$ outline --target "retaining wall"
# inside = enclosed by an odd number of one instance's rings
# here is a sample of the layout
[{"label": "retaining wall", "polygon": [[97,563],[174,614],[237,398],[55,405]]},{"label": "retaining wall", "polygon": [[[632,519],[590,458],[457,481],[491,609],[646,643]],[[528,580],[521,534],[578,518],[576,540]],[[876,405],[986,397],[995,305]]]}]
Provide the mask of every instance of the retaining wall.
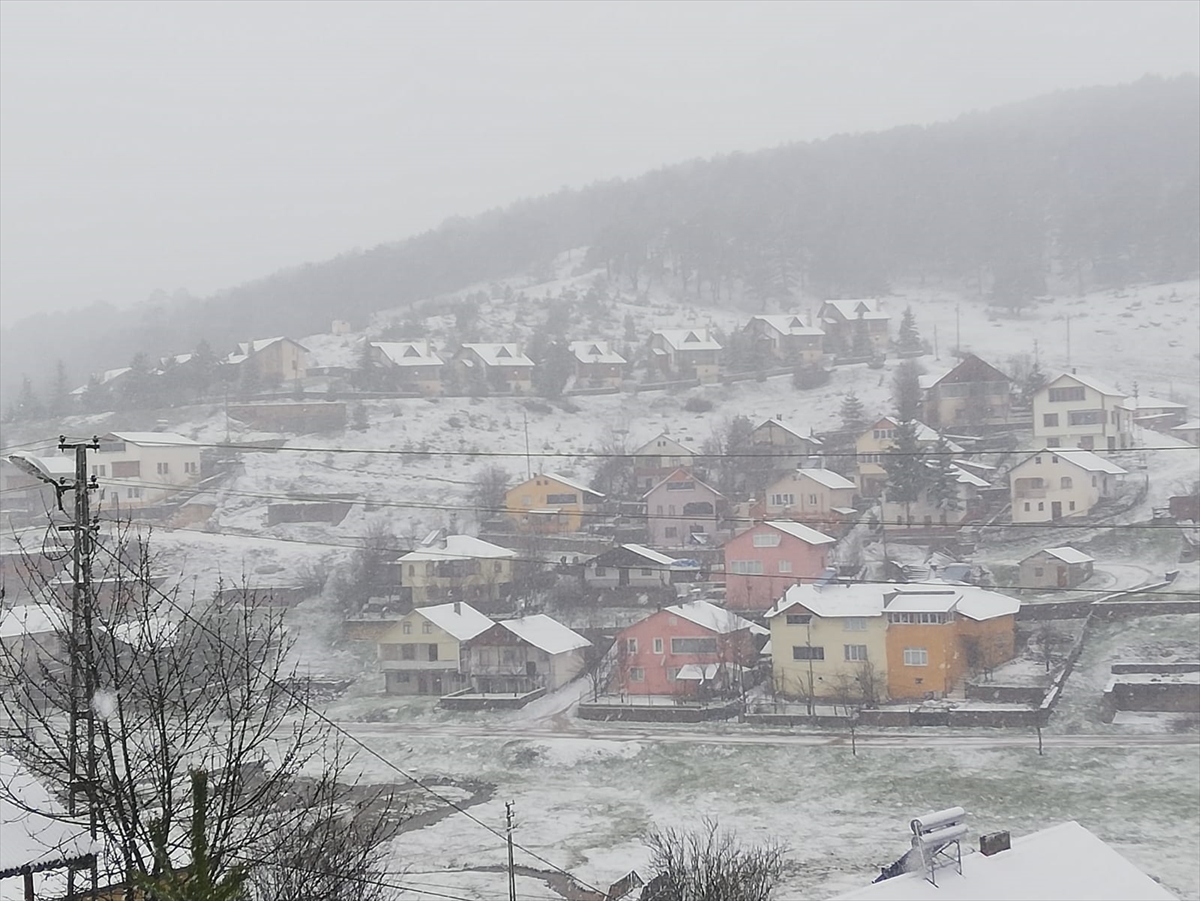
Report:
[{"label": "retaining wall", "polygon": [[578,708],[578,718],[586,720],[652,722],[665,723],[695,723],[733,718],[738,712],[739,705],[736,701],[726,705],[703,707],[673,706],[659,706],[623,704],[581,703]]}]

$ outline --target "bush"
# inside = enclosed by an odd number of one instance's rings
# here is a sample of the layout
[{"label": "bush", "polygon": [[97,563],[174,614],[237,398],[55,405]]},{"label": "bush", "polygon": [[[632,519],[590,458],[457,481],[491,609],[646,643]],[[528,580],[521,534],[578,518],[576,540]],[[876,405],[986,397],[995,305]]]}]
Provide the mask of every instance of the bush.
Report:
[{"label": "bush", "polygon": [[810,389],[822,386],[830,381],[830,372],[824,368],[811,366],[800,366],[793,371],[793,387],[800,389]]},{"label": "bush", "polygon": [[685,411],[696,413],[703,413],[710,412],[713,408],[713,403],[704,397],[694,396],[687,399],[684,405]]}]

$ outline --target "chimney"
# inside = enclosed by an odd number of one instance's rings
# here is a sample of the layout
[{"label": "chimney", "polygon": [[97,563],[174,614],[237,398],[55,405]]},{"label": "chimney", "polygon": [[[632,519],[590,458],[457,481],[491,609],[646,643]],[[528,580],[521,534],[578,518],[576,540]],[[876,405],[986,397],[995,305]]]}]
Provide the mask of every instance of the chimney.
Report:
[{"label": "chimney", "polygon": [[1072,375],[1077,374],[1077,367],[1072,367],[1072,371],[1071,369]]},{"label": "chimney", "polygon": [[988,856],[992,856],[1002,851],[1011,850],[1011,839],[1009,831],[1002,831],[980,835],[980,850],[983,855]]},{"label": "chimney", "polygon": [[461,616],[461,604],[459,601],[455,601],[453,605],[453,611],[456,616]]}]

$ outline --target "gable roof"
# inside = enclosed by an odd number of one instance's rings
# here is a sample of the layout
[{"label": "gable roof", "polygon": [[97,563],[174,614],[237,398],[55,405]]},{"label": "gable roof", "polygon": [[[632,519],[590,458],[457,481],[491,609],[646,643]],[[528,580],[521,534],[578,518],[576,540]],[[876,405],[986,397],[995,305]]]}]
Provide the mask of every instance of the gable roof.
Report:
[{"label": "gable roof", "polygon": [[989,856],[977,851],[966,851],[962,856],[962,875],[952,866],[937,870],[937,886],[931,885],[920,870],[892,877],[839,896],[835,901],[943,901],[950,898],[960,901],[1039,901],[1050,898],[1114,901],[1136,898],[1148,901],[1172,901],[1176,897],[1076,821],[1070,821],[1012,840],[1010,849]]},{"label": "gable roof", "polygon": [[851,321],[858,319],[861,311],[863,320],[887,320],[891,318],[887,313],[882,311],[878,299],[866,299],[828,300],[823,303],[820,314],[823,321],[830,321],[825,314],[832,309],[842,320]]},{"label": "gable roof", "polygon": [[762,422],[752,430],[752,435],[762,430],[772,427],[778,428],[793,436],[815,445],[821,445],[823,441],[811,434],[805,434],[793,428],[778,418],[773,417]]},{"label": "gable roof", "polygon": [[[939,435],[937,431],[918,420],[914,420],[917,441],[923,443],[934,444],[938,441]],[[884,416],[859,436],[862,437],[872,432],[882,424],[886,424],[893,429],[899,427],[900,423],[894,416]],[[965,453],[965,449],[947,438],[947,448],[954,453]]]},{"label": "gable roof", "polygon": [[62,806],[25,766],[16,757],[0,753],[0,841],[0,878],[15,876],[27,867],[35,871],[65,866],[99,850],[99,843],[91,840],[86,826],[68,820]]},{"label": "gable roof", "polygon": [[793,472],[796,477],[807,478],[825,487],[836,490],[841,489],[853,489],[857,487],[854,482],[831,470],[816,468],[806,468],[800,467]]},{"label": "gable roof", "polygon": [[950,467],[951,472],[956,473],[956,482],[973,486],[979,488],[986,488],[990,487],[990,483],[986,480],[956,464]]},{"label": "gable roof", "polygon": [[571,352],[579,362],[618,365],[623,365],[627,362],[624,357],[615,351],[607,341],[572,341],[569,346]]},{"label": "gable roof", "polygon": [[685,329],[667,329],[655,330],[652,334],[660,336],[675,351],[689,350],[721,350],[722,346],[713,337],[708,328]]},{"label": "gable roof", "polygon": [[935,381],[932,385],[971,382],[1010,382],[1009,377],[995,367],[973,354],[968,354],[954,367]]},{"label": "gable roof", "polygon": [[1170,428],[1169,431],[1173,432],[1182,431],[1200,430],[1200,418],[1196,419],[1193,419],[1176,426]]},{"label": "gable roof", "polygon": [[10,638],[22,635],[42,635],[56,632],[65,634],[70,626],[65,612],[57,607],[46,604],[30,604],[13,607],[0,613],[0,638]]},{"label": "gable roof", "polygon": [[756,321],[763,322],[782,335],[815,336],[824,336],[823,329],[806,324],[801,314],[780,314],[778,315],[758,315],[751,317],[748,325]]},{"label": "gable roof", "polygon": [[1127,393],[1112,387],[1105,383],[1089,376],[1073,373],[1062,373],[1046,384],[1039,392],[1047,390],[1063,379],[1071,379],[1106,396],[1127,397]]},{"label": "gable roof", "polygon": [[542,472],[535,475],[521,484],[525,484],[539,478],[545,478],[553,480],[583,493],[592,495],[603,500],[607,496],[587,486],[582,483],[553,472]]},{"label": "gable roof", "polygon": [[276,343],[285,341],[294,345],[302,351],[308,352],[308,349],[295,340],[285,336],[277,336],[272,338],[262,339],[255,339],[249,342],[242,342],[238,344],[238,354],[247,357],[259,352]]},{"label": "gable roof", "polygon": [[799,604],[821,618],[849,617],[870,617],[881,616],[883,612],[884,593],[878,584],[847,582],[822,585],[807,583],[790,586],[766,615],[769,620]]},{"label": "gable roof", "polygon": [[1070,564],[1094,562],[1094,558],[1070,546],[1061,546],[1063,547],[1048,548],[1031,555],[1025,559],[1035,556],[1039,553],[1044,553],[1056,558],[1066,563]]},{"label": "gable roof", "polygon": [[433,606],[414,608],[414,612],[424,617],[458,641],[467,641],[491,627],[494,623],[490,618],[466,603],[450,603]]},{"label": "gable roof", "polygon": [[677,474],[682,473],[688,477],[687,479],[706,489],[717,498],[723,498],[723,495],[716,489],[694,475],[690,469],[679,467],[672,471],[671,473],[654,485],[642,495],[643,499],[647,497],[668,482],[673,480]]},{"label": "gable roof", "polygon": [[627,543],[620,546],[618,550],[625,550],[661,566],[674,566],[678,561],[674,558],[665,555],[639,544]]},{"label": "gable roof", "polygon": [[811,545],[835,544],[835,539],[805,525],[792,521],[768,521],[763,524],[803,541]]},{"label": "gable roof", "polygon": [[1013,471],[1023,466],[1035,457],[1041,455],[1047,455],[1056,456],[1088,472],[1098,472],[1117,475],[1124,475],[1128,472],[1118,465],[1101,457],[1093,452],[1081,449],[1061,448],[1045,448],[1029,455],[1014,467]]},{"label": "gable roof", "polygon": [[766,630],[728,610],[703,600],[666,607],[665,611],[678,616],[717,634],[729,634],[747,629],[760,634],[765,634]]},{"label": "gable roof", "polygon": [[437,542],[432,542],[401,556],[398,560],[406,562],[431,562],[451,560],[480,559],[495,559],[512,558],[516,556],[515,551],[466,535],[447,535],[444,548]]},{"label": "gable roof", "polygon": [[502,344],[465,343],[461,345],[463,349],[473,351],[487,366],[502,367],[533,367],[534,363],[520,351],[520,347],[516,343]]},{"label": "gable roof", "polygon": [[1135,410],[1152,409],[1186,411],[1187,405],[1182,403],[1166,400],[1152,396],[1139,394],[1134,400],[1134,406]]},{"label": "gable roof", "polygon": [[799,604],[819,617],[875,617],[887,612],[957,612],[977,622],[1017,613],[1021,601],[999,593],[957,582],[931,581],[923,583],[859,583],[803,584],[791,586],[765,616],[772,618]]},{"label": "gable roof", "polygon": [[377,349],[391,364],[400,367],[429,367],[445,365],[443,359],[436,353],[428,340],[407,342],[372,342],[370,346]]},{"label": "gable roof", "polygon": [[587,639],[545,614],[534,614],[517,619],[504,621],[497,623],[527,643],[552,655],[563,653],[592,645]]},{"label": "gable roof", "polygon": [[674,447],[678,453],[672,453],[667,455],[677,455],[685,453],[691,456],[697,456],[696,452],[676,440],[664,432],[655,436],[633,452],[631,456],[660,456],[668,448],[654,448],[655,443],[664,439]]},{"label": "gable roof", "polygon": [[[132,371],[132,367],[122,367],[105,371],[95,378],[96,386],[102,386],[113,381]],[[86,393],[91,386],[90,382],[70,391],[70,395],[81,395]]]},{"label": "gable roof", "polygon": [[144,447],[164,447],[168,446],[187,447],[199,447],[199,443],[178,434],[169,432],[109,432],[105,437],[111,437],[119,441]]}]

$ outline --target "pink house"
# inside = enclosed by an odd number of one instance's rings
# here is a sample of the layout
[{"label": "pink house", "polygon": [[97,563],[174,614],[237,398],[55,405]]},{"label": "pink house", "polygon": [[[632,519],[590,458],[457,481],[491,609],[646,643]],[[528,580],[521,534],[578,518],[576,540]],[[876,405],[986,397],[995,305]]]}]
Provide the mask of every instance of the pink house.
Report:
[{"label": "pink house", "polygon": [[800,523],[789,521],[769,521],[754,526],[730,539],[724,546],[725,566],[726,602],[731,609],[765,611],[792,585],[819,577],[828,568],[828,553],[836,539]]},{"label": "pink house", "polygon": [[718,491],[697,478],[689,470],[680,468],[659,482],[642,497],[646,503],[649,543],[651,547],[668,548],[681,548],[712,543],[724,499]]},{"label": "pink house", "polygon": [[736,666],[751,666],[757,658],[754,635],[765,635],[768,631],[726,610],[703,600],[665,608],[620,632],[617,637],[616,652],[620,665],[614,679],[614,688],[635,699],[639,695],[696,695],[708,690],[727,688],[735,683]]}]

